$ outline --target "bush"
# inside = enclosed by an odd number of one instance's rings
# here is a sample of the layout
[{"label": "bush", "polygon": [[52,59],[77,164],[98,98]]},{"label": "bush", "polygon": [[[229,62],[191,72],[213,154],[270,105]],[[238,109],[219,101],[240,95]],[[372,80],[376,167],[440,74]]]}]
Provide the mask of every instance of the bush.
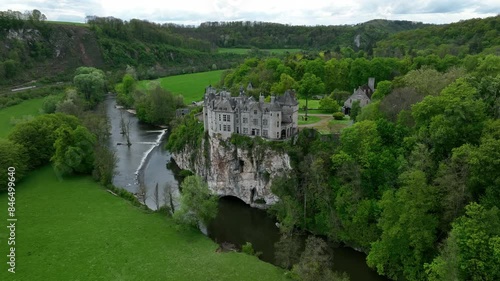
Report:
[{"label": "bush", "polygon": [[254,248],[253,250],[253,246],[250,242],[246,242],[246,244],[242,246],[241,252],[249,255],[258,257],[259,256],[263,253],[260,252],[255,252]]},{"label": "bush", "polygon": [[341,112],[334,112],[336,113],[332,113],[334,114],[332,115],[335,120],[343,120],[345,116],[346,115]]}]

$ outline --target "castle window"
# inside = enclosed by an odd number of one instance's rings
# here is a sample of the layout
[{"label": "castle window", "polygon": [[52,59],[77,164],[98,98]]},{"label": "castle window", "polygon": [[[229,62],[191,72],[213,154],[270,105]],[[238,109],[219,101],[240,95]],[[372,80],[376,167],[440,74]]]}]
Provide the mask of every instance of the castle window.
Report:
[{"label": "castle window", "polygon": [[229,129],[226,131],[231,132],[231,125],[227,125],[227,129]]},{"label": "castle window", "polygon": [[266,137],[268,136],[268,131],[267,130],[263,130],[262,133],[263,136]]},{"label": "castle window", "polygon": [[230,119],[230,115],[227,115],[227,120],[229,123]]},{"label": "castle window", "polygon": [[219,121],[221,121],[221,114],[218,114]]},{"label": "castle window", "polygon": [[281,122],[277,121],[276,123],[276,127],[279,127],[279,123]]},{"label": "castle window", "polygon": [[258,124],[258,119],[253,119],[253,125],[257,126]]},{"label": "castle window", "polygon": [[248,121],[248,119],[247,118],[243,118],[243,123],[247,123]]},{"label": "castle window", "polygon": [[258,114],[257,113],[257,110],[254,110],[254,115]]},{"label": "castle window", "polygon": [[243,132],[244,134],[248,134],[248,128],[243,128]]},{"label": "castle window", "polygon": [[227,121],[227,115],[224,114],[223,117],[223,121]]},{"label": "castle window", "polygon": [[263,119],[262,122],[262,123],[265,127],[268,123],[268,120],[267,119]]},{"label": "castle window", "polygon": [[277,138],[279,139],[280,138],[280,134],[281,133],[277,132],[276,137]]},{"label": "castle window", "polygon": [[227,131],[227,129],[226,125],[223,125],[223,131]]}]

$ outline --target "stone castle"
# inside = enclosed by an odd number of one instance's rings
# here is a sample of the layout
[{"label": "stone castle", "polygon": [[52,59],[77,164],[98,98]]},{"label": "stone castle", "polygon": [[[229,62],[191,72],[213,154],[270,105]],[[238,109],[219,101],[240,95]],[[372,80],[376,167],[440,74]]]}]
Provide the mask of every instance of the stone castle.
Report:
[{"label": "stone castle", "polygon": [[288,90],[281,96],[276,97],[272,95],[270,102],[264,102],[264,96],[260,96],[258,101],[251,97],[246,96],[242,89],[238,97],[232,97],[230,92],[224,90],[219,92],[214,87],[208,86],[205,91],[203,111],[204,129],[212,136],[219,134],[222,138],[226,139],[230,137],[232,133],[250,136],[259,136],[266,139],[273,140],[286,139],[294,135],[298,132],[298,113],[299,105],[294,92]]}]

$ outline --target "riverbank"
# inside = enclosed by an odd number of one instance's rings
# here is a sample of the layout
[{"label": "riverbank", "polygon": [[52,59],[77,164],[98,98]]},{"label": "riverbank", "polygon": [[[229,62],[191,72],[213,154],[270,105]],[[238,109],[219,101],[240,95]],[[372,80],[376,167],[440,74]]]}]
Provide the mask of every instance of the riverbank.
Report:
[{"label": "riverbank", "polygon": [[[47,166],[32,173],[17,186],[16,193],[16,274],[9,273],[3,265],[0,274],[0,280],[48,280],[113,280],[117,279],[142,280],[286,280],[283,271],[254,257],[239,253],[216,253],[217,245],[207,237],[196,231],[187,230],[177,231],[174,223],[160,214],[146,212],[133,206],[128,202],[107,192],[89,177],[70,177],[62,179],[57,177],[51,167]],[[2,264],[6,264],[7,243],[1,238],[0,252]],[[0,206],[7,208],[7,194],[0,194]],[[6,212],[1,212],[0,219],[5,222],[7,218]],[[5,238],[7,231],[0,231],[0,237]]]}]

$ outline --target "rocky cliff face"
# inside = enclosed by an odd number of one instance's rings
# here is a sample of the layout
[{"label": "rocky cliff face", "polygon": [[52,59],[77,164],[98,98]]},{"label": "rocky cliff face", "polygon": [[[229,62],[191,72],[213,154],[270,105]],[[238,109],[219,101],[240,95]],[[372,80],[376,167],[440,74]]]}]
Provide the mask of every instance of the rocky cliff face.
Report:
[{"label": "rocky cliff face", "polygon": [[265,208],[277,202],[279,198],[271,192],[272,179],[276,176],[282,175],[287,172],[291,171],[290,158],[286,153],[278,152],[263,146],[254,147],[250,150],[237,147],[228,141],[222,140],[215,137],[204,138],[201,148],[196,151],[186,147],[182,152],[173,154],[172,157],[180,168],[190,170],[206,179],[211,190],[215,193],[221,196],[234,196],[239,198],[251,206],[261,208]]}]

